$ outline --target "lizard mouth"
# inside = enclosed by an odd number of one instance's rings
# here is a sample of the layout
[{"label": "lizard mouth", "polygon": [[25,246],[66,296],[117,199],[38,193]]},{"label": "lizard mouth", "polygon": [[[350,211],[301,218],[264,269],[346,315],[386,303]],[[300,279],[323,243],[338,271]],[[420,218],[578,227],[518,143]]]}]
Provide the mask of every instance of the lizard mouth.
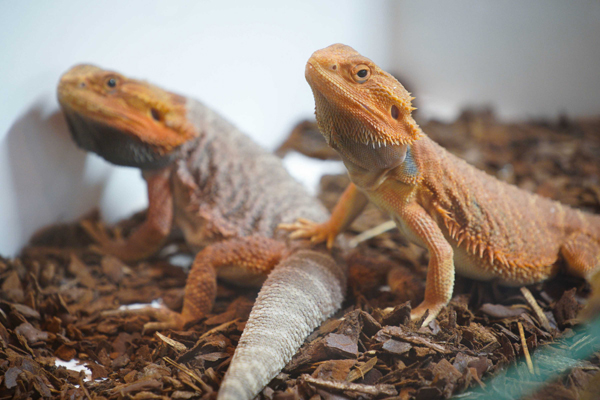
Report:
[{"label": "lizard mouth", "polygon": [[106,124],[84,116],[74,111],[68,111],[65,108],[64,113],[73,139],[80,148],[96,153],[108,161],[117,165],[134,167],[147,170],[164,168],[177,156],[177,151],[162,154],[150,145],[144,143],[118,129]]}]

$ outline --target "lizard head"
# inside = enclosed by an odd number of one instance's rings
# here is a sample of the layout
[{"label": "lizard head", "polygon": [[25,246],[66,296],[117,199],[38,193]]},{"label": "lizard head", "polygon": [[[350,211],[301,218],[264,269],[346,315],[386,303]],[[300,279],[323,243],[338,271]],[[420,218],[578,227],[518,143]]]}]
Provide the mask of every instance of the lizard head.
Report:
[{"label": "lizard head", "polygon": [[111,162],[118,165],[132,166],[144,169],[162,168],[177,156],[180,146],[198,136],[197,129],[186,119],[186,99],[181,96],[168,92],[148,83],[128,78],[115,72],[107,71],[91,65],[78,65],[73,67],[62,76],[57,89],[59,102],[64,112],[72,135],[77,145],[86,150],[94,152]]},{"label": "lizard head", "polygon": [[344,157],[365,168],[392,168],[404,161],[407,146],[420,138],[423,134],[411,115],[413,109],[411,102],[413,98],[395,78],[381,69],[369,59],[361,55],[349,46],[338,44],[314,52],[306,64],[305,75],[315,97],[317,122],[328,143]]}]

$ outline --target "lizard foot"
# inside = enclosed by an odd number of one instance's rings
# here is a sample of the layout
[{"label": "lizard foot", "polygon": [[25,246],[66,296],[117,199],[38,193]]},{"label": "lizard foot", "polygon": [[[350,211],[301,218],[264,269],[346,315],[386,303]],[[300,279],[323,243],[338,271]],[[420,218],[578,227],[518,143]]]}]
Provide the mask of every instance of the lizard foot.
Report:
[{"label": "lizard foot", "polygon": [[91,246],[91,249],[96,252],[103,254],[109,254],[125,260],[127,259],[125,252],[126,242],[122,236],[120,230],[116,229],[115,232],[115,238],[112,238],[108,233],[106,226],[101,222],[94,223],[88,220],[84,220],[79,223],[85,231],[93,240],[96,244]]},{"label": "lizard foot", "polygon": [[176,330],[182,330],[189,321],[184,318],[182,314],[171,310],[163,306],[158,308],[149,306],[136,309],[120,309],[101,312],[101,316],[106,317],[121,317],[119,318],[134,316],[146,316],[157,321],[158,322],[148,322],[144,325],[142,333],[147,333],[169,329]]},{"label": "lizard foot", "polygon": [[288,224],[279,224],[278,228],[284,230],[291,232],[290,237],[292,239],[309,239],[311,243],[317,243],[326,242],[328,250],[332,248],[336,237],[339,232],[330,225],[329,221],[322,223],[317,223],[303,218],[299,218],[296,222]]},{"label": "lizard foot", "polygon": [[160,247],[164,239],[168,234],[168,230],[162,231],[158,228],[156,223],[145,222],[141,225],[127,238],[123,237],[120,229],[114,229],[114,238],[109,235],[108,230],[101,222],[94,223],[87,220],[79,222],[86,233],[97,243],[91,246],[92,250],[101,254],[110,254],[124,261],[136,261],[150,256],[156,252]]},{"label": "lizard foot", "polygon": [[425,327],[434,320],[442,309],[443,309],[444,305],[443,303],[432,304],[424,302],[411,311],[411,321],[417,321],[423,317],[427,311],[429,313],[421,325],[421,327]]}]

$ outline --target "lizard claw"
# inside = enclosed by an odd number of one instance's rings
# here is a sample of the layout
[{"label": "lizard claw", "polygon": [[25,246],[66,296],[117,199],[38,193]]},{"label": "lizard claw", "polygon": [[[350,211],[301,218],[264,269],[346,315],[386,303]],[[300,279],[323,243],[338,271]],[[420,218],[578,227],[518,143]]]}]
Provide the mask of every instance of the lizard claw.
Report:
[{"label": "lizard claw", "polygon": [[143,329],[143,333],[148,333],[170,329],[173,330],[183,330],[186,323],[181,314],[177,312],[168,309],[164,307],[161,307],[153,314],[154,318],[158,320],[157,322],[149,322],[144,325]]},{"label": "lizard claw", "polygon": [[289,224],[280,224],[277,228],[291,232],[290,237],[292,239],[308,239],[312,243],[317,243],[326,242],[328,250],[332,248],[336,237],[338,233],[335,229],[332,228],[328,221],[323,223],[317,223],[303,218],[299,218],[296,222]]}]

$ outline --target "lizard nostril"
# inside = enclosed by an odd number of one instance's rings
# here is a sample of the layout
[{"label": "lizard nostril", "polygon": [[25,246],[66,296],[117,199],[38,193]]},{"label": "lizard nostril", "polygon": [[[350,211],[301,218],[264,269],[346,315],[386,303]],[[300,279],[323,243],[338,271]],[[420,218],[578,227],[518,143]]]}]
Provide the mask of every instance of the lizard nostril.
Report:
[{"label": "lizard nostril", "polygon": [[331,68],[333,69],[331,70],[336,70],[337,69],[337,65],[335,64],[334,65],[333,64]]},{"label": "lizard nostril", "polygon": [[153,119],[157,121],[160,121],[160,115],[159,111],[154,108],[151,108],[150,112]]},{"label": "lizard nostril", "polygon": [[86,83],[84,82],[80,82],[79,86],[80,88],[84,88],[86,87]]}]

